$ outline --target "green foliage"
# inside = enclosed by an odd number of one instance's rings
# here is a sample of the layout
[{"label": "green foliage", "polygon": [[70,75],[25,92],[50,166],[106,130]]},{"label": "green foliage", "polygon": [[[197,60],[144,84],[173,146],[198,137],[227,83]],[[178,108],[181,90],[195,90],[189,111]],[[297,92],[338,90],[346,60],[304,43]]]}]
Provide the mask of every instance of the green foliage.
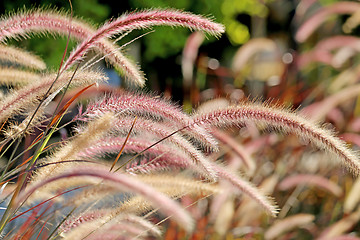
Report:
[{"label": "green foliage", "polygon": [[329,5],[339,1],[335,0],[319,0],[319,2],[323,5]]},{"label": "green foliage", "polygon": [[237,20],[237,16],[240,14],[247,14],[251,16],[257,16],[263,18],[268,15],[268,9],[264,4],[259,1],[253,0],[245,0],[241,1],[233,0],[224,0],[221,6],[221,10],[224,17],[224,23],[227,29],[227,34],[231,42],[235,45],[242,44],[246,42],[250,39],[250,34],[249,29],[246,25],[242,23]]},{"label": "green foliage", "polygon": [[144,43],[146,47],[144,57],[146,60],[150,61],[157,57],[166,58],[172,55],[178,54],[182,49],[187,38],[189,34],[189,31],[185,29],[176,29],[174,34],[170,34],[167,28],[156,28],[156,31],[152,33],[145,37]]},{"label": "green foliage", "polygon": [[74,11],[77,16],[82,16],[87,19],[92,19],[90,20],[96,23],[100,23],[107,19],[109,17],[110,13],[110,7],[107,5],[103,5],[105,4],[98,3],[98,0],[77,0],[73,2]]}]

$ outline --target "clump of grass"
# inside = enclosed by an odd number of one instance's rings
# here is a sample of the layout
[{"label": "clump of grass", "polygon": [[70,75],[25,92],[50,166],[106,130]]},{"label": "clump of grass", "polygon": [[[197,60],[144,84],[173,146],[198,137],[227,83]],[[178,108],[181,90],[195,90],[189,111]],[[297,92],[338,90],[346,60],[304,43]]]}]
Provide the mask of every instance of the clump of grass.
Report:
[{"label": "clump of grass", "polygon": [[[220,211],[214,208],[220,203],[239,207],[220,214],[228,219],[226,226],[237,217],[243,222],[238,215],[248,207],[257,210],[251,203],[255,203],[269,216],[276,217],[280,209],[272,198],[266,195],[274,191],[276,183],[291,164],[283,169],[282,161],[274,164],[277,172],[273,173],[265,166],[267,158],[258,162],[251,154],[270,145],[263,139],[240,146],[228,130],[247,128],[275,137],[275,142],[281,139],[274,132],[297,136],[300,141],[309,141],[316,147],[338,159],[357,176],[360,171],[360,165],[357,154],[330,131],[295,112],[269,104],[242,102],[218,109],[211,109],[190,115],[182,111],[180,107],[160,97],[126,90],[106,94],[92,100],[73,117],[64,124],[64,119],[72,104],[90,89],[106,81],[106,77],[102,72],[90,70],[91,62],[78,67],[90,49],[95,49],[120,71],[133,85],[144,86],[145,78],[140,69],[123,55],[120,47],[110,38],[137,29],[146,29],[156,25],[183,27],[218,37],[224,32],[224,27],[208,18],[173,9],[156,9],[139,11],[125,14],[104,24],[98,28],[63,12],[38,9],[4,16],[0,22],[0,40],[3,44],[9,38],[19,39],[47,33],[75,38],[79,43],[62,62],[57,72],[46,72],[44,63],[36,56],[14,47],[0,46],[1,60],[14,64],[14,68],[0,68],[0,77],[6,78],[6,84],[18,86],[2,99],[0,105],[0,115],[4,136],[1,143],[1,156],[10,155],[1,177],[2,191],[8,194],[2,201],[6,208],[0,222],[0,233],[7,239],[60,237],[70,239],[131,237],[136,238],[161,237],[161,226],[169,218],[175,221],[187,234],[191,234],[200,225],[199,218],[208,224],[205,209],[213,209],[212,220],[222,236],[227,230],[218,226],[221,220],[214,220]],[[298,227],[309,227],[314,220],[313,214],[299,214],[279,220],[266,230],[262,229],[262,235],[267,239],[274,239]],[[299,194],[304,182],[311,182],[330,191],[339,198],[343,195],[341,189],[334,183],[316,175],[298,174],[281,182],[277,188],[284,189],[295,188],[293,195]],[[65,125],[70,123],[76,125],[70,138],[50,144],[57,131],[63,130]],[[72,87],[78,87],[68,101],[53,105],[58,94],[63,101],[65,92]],[[213,205],[205,208],[194,210],[193,206],[205,199],[211,204],[212,196],[216,196]],[[20,231],[10,227],[12,222],[16,223],[21,217],[26,219]],[[17,151],[23,138],[30,140],[21,154]],[[279,215],[284,218],[292,203],[287,201]],[[261,183],[268,189],[259,189],[255,186],[265,177],[270,181]],[[232,151],[242,160],[239,164],[227,151]],[[305,40],[306,34],[300,28],[298,38]],[[237,56],[237,60],[250,58],[248,51],[245,56]],[[275,43],[263,39],[258,42],[268,42],[272,50]],[[242,177],[239,171],[240,167],[249,172]],[[26,120],[16,124],[15,119],[20,116]],[[348,203],[347,211],[354,209],[354,203]],[[358,210],[348,218],[358,219]],[[251,53],[259,49],[248,44]],[[225,151],[218,141],[230,147]],[[34,78],[34,82],[28,82],[22,79]],[[254,221],[262,214],[254,213]],[[340,221],[332,229],[344,223]],[[15,180],[15,184],[8,183]]]}]

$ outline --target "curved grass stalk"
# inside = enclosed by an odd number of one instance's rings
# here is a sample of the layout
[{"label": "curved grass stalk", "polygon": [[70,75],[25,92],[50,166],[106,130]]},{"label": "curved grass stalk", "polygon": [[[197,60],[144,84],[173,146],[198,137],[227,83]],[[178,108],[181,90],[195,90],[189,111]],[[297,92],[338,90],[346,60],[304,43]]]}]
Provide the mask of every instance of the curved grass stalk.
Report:
[{"label": "curved grass stalk", "polygon": [[[65,145],[61,147],[61,149],[46,159],[45,163],[47,164],[55,162],[60,162],[68,160],[74,157],[77,153],[93,144],[96,140],[102,137],[112,126],[115,120],[114,116],[110,113],[104,115],[100,118],[94,121],[89,123],[85,131],[77,136],[74,140],[69,142]],[[56,173],[62,170],[67,169],[72,166],[74,166],[74,163],[70,162],[66,164],[59,164],[46,166],[41,168],[33,175],[32,180],[33,183],[44,181],[49,176]]]},{"label": "curved grass stalk", "polygon": [[[11,122],[10,124],[4,132],[5,138],[10,139],[17,139],[21,137],[23,133],[28,134],[30,133],[35,129],[33,128],[38,126],[43,122],[47,120],[47,118],[45,115],[45,111],[44,106],[41,106],[37,111],[35,114],[35,109],[30,109],[32,110],[28,112],[23,115],[28,116],[20,123],[16,123]],[[32,120],[30,123],[30,119]]]},{"label": "curved grass stalk", "polygon": [[116,239],[120,237],[127,237],[132,238],[138,235],[138,236],[149,237],[154,236],[159,237],[161,236],[161,232],[158,226],[148,221],[143,217],[141,217],[131,214],[121,214],[110,220],[98,213],[92,213],[88,214],[85,214],[69,221],[65,224],[70,226],[64,226],[63,236],[67,239],[73,239],[88,238],[95,239],[102,238],[106,235],[106,238]]},{"label": "curved grass stalk", "polygon": [[[142,196],[136,196],[131,198],[123,203],[117,208],[111,211],[110,215],[111,214],[116,216],[117,214],[122,213],[129,214],[127,213],[135,214],[140,215],[138,214],[143,214],[152,210],[154,210],[153,206]],[[199,185],[195,188],[191,188],[187,190],[185,189],[179,189],[173,188],[163,187],[159,189],[155,188],[169,197],[173,199],[177,199],[187,195],[193,196],[197,196],[197,197],[201,196],[199,192]],[[207,197],[213,194],[213,187],[205,186],[204,189],[201,185],[201,193],[205,194]],[[215,193],[220,193],[216,189],[215,187]],[[204,183],[199,183],[202,184]]]},{"label": "curved grass stalk", "polygon": [[16,64],[18,65],[27,67],[32,69],[43,70],[46,68],[46,64],[37,56],[21,49],[10,46],[8,46],[0,45],[0,60]]},{"label": "curved grass stalk", "polygon": [[330,132],[317,126],[317,125],[296,114],[283,109],[256,104],[248,103],[244,103],[242,106],[232,107],[211,112],[211,113],[194,116],[193,121],[190,123],[190,127],[194,125],[207,126],[224,126],[235,125],[240,126],[246,122],[251,121],[264,126],[280,130],[287,133],[295,133],[300,137],[308,140],[321,149],[325,149],[341,159],[345,166],[357,176],[360,172],[360,164],[357,155],[346,146],[344,142],[337,138]]},{"label": "curved grass stalk", "polygon": [[5,85],[12,85],[16,87],[17,88],[22,85],[26,85],[35,82],[39,81],[41,79],[41,75],[35,73],[30,71],[26,71],[17,69],[4,67],[0,67],[0,84]]},{"label": "curved grass stalk", "polygon": [[[110,96],[106,96],[99,100],[94,101],[88,104],[85,112],[77,116],[76,119],[85,120],[90,119],[106,112],[114,112],[124,114],[134,114],[137,116],[144,116],[145,118],[149,118],[160,121],[165,121],[169,125],[176,128],[181,128],[185,126],[191,118],[186,114],[181,111],[179,107],[161,98],[147,96],[142,94],[123,92],[120,94],[111,94]],[[212,150],[216,150],[217,143],[211,135],[204,129],[200,127],[197,127],[193,129],[184,129],[183,131],[198,140],[202,144]]]},{"label": "curved grass stalk", "polygon": [[[193,30],[203,31],[213,35],[217,36],[224,32],[224,27],[220,24],[215,23],[207,19],[190,13],[173,10],[150,10],[146,11],[142,11],[124,15],[110,22],[105,24],[97,30],[94,34],[82,42],[70,55],[63,68],[64,71],[83,57],[89,49],[89,48],[98,44],[104,39],[113,36],[113,35],[136,29],[143,29],[158,25],[162,25],[186,27]],[[133,80],[140,80],[137,82],[140,86],[144,84],[140,79],[135,79]],[[130,72],[130,69],[125,69],[125,72]],[[108,46],[102,46],[106,48]]]},{"label": "curved grass stalk", "polygon": [[[17,202],[17,198],[19,195],[22,189],[25,188],[27,179],[29,173],[27,172],[26,174],[20,175],[20,178],[17,183],[17,186],[5,211],[5,212],[2,217],[0,223],[0,233],[3,231],[6,225],[11,219],[18,209],[23,203],[19,204]],[[40,146],[37,149],[35,153],[31,158],[31,162],[29,163],[27,169],[28,167],[29,170],[30,166],[34,165],[43,150],[50,139],[55,130],[56,126],[55,128],[52,128],[48,135],[44,137],[44,139]],[[3,179],[4,173],[8,171],[7,170],[8,166],[7,166],[3,173],[2,177],[1,175],[1,180]],[[59,120],[56,124],[57,127],[57,123],[58,125],[60,121]],[[9,163],[12,159],[10,157]]]},{"label": "curved grass stalk", "polygon": [[[142,152],[146,159],[141,160],[139,164],[135,162],[131,163],[126,167],[126,171],[130,174],[158,172],[162,170],[177,169],[189,169],[193,170],[204,177],[209,177],[198,167],[194,163],[184,152],[174,148],[164,143],[159,143],[148,149],[147,148],[153,144],[150,140],[137,138],[129,138],[129,139],[123,151],[129,154],[136,154]],[[126,137],[108,137],[98,141],[98,142],[90,147],[85,149],[78,154],[79,157],[85,159],[102,157],[108,154],[115,154],[119,152],[122,147]],[[146,148],[147,150],[143,152]]]},{"label": "curved grass stalk", "polygon": [[0,41],[4,43],[7,39],[16,38],[14,39],[28,38],[35,34],[43,35],[50,34],[68,35],[70,29],[70,35],[80,40],[95,30],[93,26],[85,22],[72,17],[62,12],[54,10],[32,9],[34,10],[24,10],[7,16],[3,16],[0,21]]},{"label": "curved grass stalk", "polygon": [[[153,187],[157,190],[163,193],[171,198],[175,198],[183,195],[198,196],[212,194],[218,194],[222,192],[221,188],[215,184],[202,182],[189,178],[184,177],[177,175],[175,176],[167,174],[153,174],[151,175],[141,174],[136,175],[136,179],[144,183]],[[95,186],[88,188],[84,190],[67,201],[67,205],[72,206],[72,205],[79,206],[92,202],[94,202],[100,198],[113,195],[117,189],[111,186],[101,185],[95,185]],[[130,199],[127,203],[130,207],[132,200]],[[143,199],[144,203],[146,205],[146,199]],[[137,197],[133,198],[136,202]],[[141,212],[133,212],[137,214]],[[136,204],[134,204],[134,209]],[[142,204],[139,204],[140,207]]]},{"label": "curved grass stalk", "polygon": [[[209,161],[202,152],[195,148],[195,146],[182,136],[178,134],[172,134],[172,131],[168,128],[166,124],[162,123],[158,123],[143,119],[138,119],[137,123],[134,127],[133,132],[139,132],[142,134],[146,133],[146,132],[159,137],[167,140],[179,149],[188,155],[188,157],[194,161],[203,171],[208,178],[213,180],[216,179],[216,173],[212,169],[211,165]],[[127,117],[123,117],[116,122],[116,127],[115,129],[126,134],[126,130],[131,126],[132,120]]]},{"label": "curved grass stalk", "polygon": [[55,176],[46,179],[30,187],[25,191],[20,194],[17,199],[17,204],[22,203],[26,199],[33,193],[40,188],[49,183],[57,181],[61,179],[68,178],[84,176],[92,177],[104,180],[104,184],[110,184],[121,191],[125,190],[134,192],[139,194],[145,197],[151,201],[155,206],[159,207],[161,211],[168,215],[172,216],[182,227],[188,231],[191,231],[193,228],[193,221],[189,215],[175,202],[167,197],[163,194],[137,180],[133,177],[127,176],[125,174],[113,173],[109,172],[108,169],[104,169],[98,168],[94,169],[91,168],[87,169],[77,169]]},{"label": "curved grass stalk", "polygon": [[249,182],[245,180],[242,179],[236,175],[230,172],[229,170],[222,167],[215,163],[212,163],[213,167],[219,176],[220,179],[223,179],[229,182],[238,189],[245,194],[255,201],[270,215],[274,217],[275,217],[278,212],[278,207],[274,204],[273,200],[268,197],[263,195],[260,191]]},{"label": "curved grass stalk", "polygon": [[[56,78],[56,74],[48,74],[43,77],[40,81],[29,85],[21,89],[14,91],[10,94],[1,102],[0,107],[0,122],[3,122],[7,119],[15,114],[20,112],[24,109],[34,104],[38,103],[37,98],[46,93],[48,89]],[[103,74],[97,72],[91,71],[86,71],[82,72],[77,72],[73,80],[73,85],[91,84],[95,82],[104,81],[107,79]],[[73,73],[71,72],[64,72],[58,79],[52,89],[51,92],[57,91],[63,87],[71,77]]]},{"label": "curved grass stalk", "polygon": [[[46,10],[38,9],[36,10],[24,11],[2,18],[0,22],[0,42],[3,42],[7,39],[13,38],[17,39],[21,37],[28,38],[34,34],[57,34],[66,36],[70,33],[70,37],[77,39],[78,41],[82,41],[93,34],[96,30],[95,28],[87,23],[75,18],[73,18],[62,12],[58,12],[54,10]],[[120,51],[119,47],[110,41],[111,40],[102,39],[94,45],[95,49],[96,49],[105,55],[107,60],[118,69],[122,71],[126,77],[135,82],[144,82],[144,76],[137,66],[127,59]]]},{"label": "curved grass stalk", "polygon": [[[276,216],[279,208],[275,205],[271,199],[265,196],[255,187],[249,182],[239,177],[235,174],[213,162],[212,161],[211,166],[215,172],[219,179],[225,180],[231,183],[235,187],[246,195],[247,195],[265,209],[266,212],[272,216]],[[135,170],[143,172],[154,172],[162,170],[163,166],[166,166],[166,162],[162,163],[158,160],[149,162],[149,164],[143,164],[133,168],[130,168],[131,172]],[[170,164],[171,166],[171,161]]]},{"label": "curved grass stalk", "polygon": [[31,11],[23,12],[3,18],[0,22],[0,41],[4,41],[8,38],[25,37],[25,38],[34,33],[55,33],[63,35],[67,35],[70,29],[70,35],[83,42],[78,48],[73,51],[63,67],[63,71],[67,69],[82,58],[89,48],[94,47],[101,51],[105,55],[107,55],[107,59],[124,73],[126,77],[130,79],[138,85],[143,86],[145,80],[143,75],[136,66],[126,59],[114,44],[105,39],[113,35],[136,29],[142,29],[157,25],[181,26],[196,30],[204,31],[216,36],[224,32],[223,26],[215,23],[205,18],[189,13],[173,10],[151,10],[128,14],[123,15],[117,19],[106,24],[96,31],[89,25],[79,20],[70,18],[65,14],[54,11],[44,11],[40,9]]},{"label": "curved grass stalk", "polygon": [[195,195],[204,195],[221,193],[221,189],[218,185],[210,183],[201,182],[196,180],[180,176],[175,176],[167,174],[156,174],[150,175],[143,174],[139,175],[135,175],[137,179],[163,192],[168,192],[173,189],[180,192],[189,192],[186,194]]},{"label": "curved grass stalk", "polygon": [[46,11],[40,9],[31,11],[25,11],[2,18],[0,22],[0,41],[4,41],[9,38],[15,38],[22,37],[26,38],[35,33],[44,34],[49,33],[66,35],[70,32],[70,36],[84,42],[72,53],[63,67],[63,71],[67,69],[83,57],[90,47],[94,47],[104,54],[109,61],[124,73],[124,75],[138,85],[143,86],[145,81],[143,73],[122,54],[117,46],[106,38],[118,33],[139,29],[148,28],[155,25],[183,26],[191,29],[204,31],[216,36],[224,32],[223,26],[215,23],[205,18],[189,13],[173,10],[156,10],[144,11],[136,13],[126,14],[111,22],[104,25],[97,31],[90,25],[79,20],[71,18],[64,13],[53,11]]}]

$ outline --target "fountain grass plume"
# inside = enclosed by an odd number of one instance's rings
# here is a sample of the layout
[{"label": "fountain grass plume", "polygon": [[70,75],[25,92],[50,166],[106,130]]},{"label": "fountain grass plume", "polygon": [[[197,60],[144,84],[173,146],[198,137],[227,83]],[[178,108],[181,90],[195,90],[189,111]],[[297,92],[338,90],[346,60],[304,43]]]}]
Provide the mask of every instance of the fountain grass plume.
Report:
[{"label": "fountain grass plume", "polygon": [[96,168],[76,168],[64,173],[47,178],[27,188],[26,191],[21,192],[17,199],[17,205],[23,202],[32,194],[37,190],[49,183],[58,181],[62,179],[66,179],[74,177],[79,177],[83,176],[92,177],[104,180],[103,184],[110,184],[122,191],[130,191],[141,195],[148,199],[164,213],[170,216],[175,220],[186,230],[190,232],[194,226],[193,220],[185,210],[177,203],[151,187],[139,181],[135,178],[124,174],[116,173],[111,173],[107,168],[102,169],[98,167]]},{"label": "fountain grass plume", "polygon": [[[0,104],[0,124],[15,114],[22,112],[25,109],[30,107],[35,104],[39,104],[38,98],[44,94],[49,88],[57,77],[57,74],[53,73],[54,74],[47,74],[42,77],[40,81],[35,82],[15,91],[13,91],[4,98]],[[103,74],[99,72],[93,71],[78,71],[75,75],[72,81],[72,86],[78,86],[100,82],[107,80],[107,77]],[[69,71],[61,74],[55,84],[52,88],[50,92],[51,93],[55,92],[64,87],[71,78],[73,73]]]},{"label": "fountain grass plume", "polygon": [[[188,156],[182,151],[177,149],[166,143],[158,143],[143,153],[140,162],[136,161],[129,163],[126,169],[129,174],[141,172],[146,173],[150,173],[150,165],[152,166],[154,171],[160,171],[160,169],[192,169],[206,177],[203,172],[197,168]],[[121,149],[125,140],[125,137],[120,136],[118,137],[108,137],[100,139],[98,142],[85,149],[78,154],[79,157],[85,159],[90,159],[98,158],[113,154],[117,154]],[[154,143],[150,139],[135,137],[130,137],[127,142],[123,150],[123,154],[135,154],[141,152]]]},{"label": "fountain grass plume", "polygon": [[[25,10],[3,17],[0,22],[0,42],[4,42],[8,39],[30,38],[33,35],[44,35],[49,34],[65,36],[69,35],[79,41],[83,41],[96,32],[96,28],[86,22],[74,17],[71,17],[64,12],[53,10],[36,9],[32,10]],[[139,67],[134,64],[123,55],[120,50],[120,47],[108,39],[100,39],[93,47],[104,55],[106,60],[121,72],[129,79],[136,83],[137,82],[144,83],[145,79],[143,74],[139,69]]]},{"label": "fountain grass plume", "polygon": [[[214,162],[209,162],[218,179],[226,180],[232,184],[238,190],[248,196],[259,204],[268,214],[272,216],[277,216],[278,208],[270,198],[260,193],[258,189],[251,184],[250,182],[239,177],[234,173],[232,173],[227,169]],[[133,173],[139,172],[152,173],[162,171],[167,165],[172,166],[173,159],[169,158],[159,158],[143,163],[137,166],[131,167],[126,172]],[[179,164],[181,163],[186,164],[182,167],[190,167],[194,168],[194,163],[189,162],[185,159],[181,161],[176,160],[175,164]],[[177,156],[180,158],[182,156]]]},{"label": "fountain grass plume", "polygon": [[[149,237],[154,236],[158,238],[161,237],[161,232],[158,226],[142,217],[136,216],[132,214],[121,214],[117,216],[113,219],[109,219],[109,218],[98,213],[94,213],[89,213],[84,216],[80,216],[72,219],[62,226],[62,236],[68,239],[81,239],[79,238],[96,239],[102,238],[109,239],[117,239],[121,237],[135,238],[144,237]],[[91,230],[93,229],[97,229],[97,231]]]},{"label": "fountain grass plume", "polygon": [[[175,168],[191,168],[197,170],[200,166],[200,173],[204,174],[203,168],[201,164],[188,160],[188,154],[185,154],[178,151],[172,152],[170,157],[168,151],[169,147],[156,145],[154,148],[149,149],[149,152],[154,154],[157,158],[147,161],[140,162],[140,165],[130,166],[127,170],[128,173],[134,174],[138,172],[145,173],[153,173],[161,171],[167,168],[171,168],[175,166]],[[215,163],[207,162],[210,166],[211,171],[215,172],[214,174],[217,178],[226,180],[233,184],[236,188],[253,199],[265,209],[268,214],[275,216],[277,212],[277,207],[272,200],[262,194],[249,182],[240,178],[233,173],[232,173]],[[129,138],[128,147],[124,147],[131,151],[137,150],[139,151],[147,146],[151,145],[150,141],[144,139],[138,140]],[[111,141],[103,140],[100,145],[108,145],[107,150],[110,152],[116,151],[120,146],[118,142],[122,143],[117,137]],[[83,154],[93,154],[100,151],[101,147],[95,145],[87,150],[84,150]],[[143,124],[139,125],[143,127]]]},{"label": "fountain grass plume", "polygon": [[171,192],[173,188],[176,191],[182,192],[186,194],[194,195],[196,196],[212,194],[221,193],[222,191],[218,184],[202,182],[198,180],[187,177],[181,176],[175,176],[171,175],[164,173],[166,174],[151,174],[153,175],[141,174],[137,175],[137,179],[153,187],[154,187],[162,192]]},{"label": "fountain grass plume", "polygon": [[5,129],[3,131],[5,138],[14,139],[20,138],[22,134],[22,133],[29,134],[34,133],[34,129],[39,126],[44,122],[48,120],[46,116],[45,111],[46,106],[41,106],[36,112],[34,107],[23,114],[25,115],[23,116],[27,116],[24,120],[19,123],[20,122],[14,121],[9,121],[9,126]]},{"label": "fountain grass plume", "polygon": [[[161,97],[154,97],[138,93],[130,93],[125,91],[117,94],[113,93],[105,96],[103,98],[92,101],[88,104],[85,112],[80,114],[75,118],[85,121],[92,118],[107,112],[112,112],[117,113],[120,115],[126,115],[131,114],[158,121],[164,121],[173,128],[179,129],[185,127],[191,118],[180,109],[180,107]],[[195,139],[206,148],[213,150],[217,150],[217,143],[211,134],[201,127],[196,127],[190,129],[186,128],[182,131]]]},{"label": "fountain grass plume", "polygon": [[73,18],[63,11],[51,10],[46,10],[41,8],[39,9],[23,10],[3,16],[0,20],[0,42],[4,42],[8,39],[30,38],[33,35],[47,35],[45,34],[61,35],[65,36],[69,34],[69,29],[71,37],[81,40],[95,30],[95,28],[89,24],[76,18]]},{"label": "fountain grass plume", "polygon": [[[137,121],[133,128],[133,132],[136,133],[143,134],[147,133],[165,140],[170,143],[178,149],[182,151],[187,154],[189,158],[203,170],[205,176],[212,180],[216,180],[216,173],[212,169],[210,162],[205,156],[202,151],[198,149],[188,140],[175,131],[165,123],[158,123],[150,120],[142,119],[137,119]],[[115,131],[119,131],[119,133],[127,134],[127,131],[130,127],[133,121],[133,118],[127,117],[120,117],[115,125]]]},{"label": "fountain grass plume", "polygon": [[43,70],[46,68],[46,64],[43,62],[41,58],[24,50],[12,46],[8,46],[0,45],[0,60],[5,62],[9,62],[18,65],[22,66],[36,70]]},{"label": "fountain grass plume", "polygon": [[15,88],[19,88],[21,86],[33,83],[34,82],[40,81],[42,76],[41,75],[31,71],[27,71],[9,67],[0,67],[0,83],[1,85],[14,86]]},{"label": "fountain grass plume", "polygon": [[113,42],[107,39],[115,34],[122,33],[136,29],[142,29],[157,25],[183,26],[195,30],[204,31],[212,35],[218,36],[224,32],[224,27],[220,24],[214,23],[209,19],[189,13],[176,10],[159,10],[161,9],[136,12],[125,14],[117,19],[109,22],[105,24],[96,31],[95,27],[81,20],[69,16],[68,14],[54,10],[35,9],[35,10],[21,11],[17,13],[2,17],[0,21],[0,43],[12,38],[27,38],[34,34],[58,34],[66,36],[70,33],[70,37],[74,38],[82,42],[71,54],[63,66],[64,71],[80,60],[90,48],[94,48],[100,51],[106,58],[112,64],[125,75],[126,79],[130,80],[134,83],[141,86],[145,85],[145,77],[138,67],[130,61],[120,52],[120,48],[116,46]]},{"label": "fountain grass plume", "polygon": [[225,168],[215,163],[211,163],[214,169],[217,173],[220,179],[226,180],[227,181],[232,184],[235,188],[239,190],[243,193],[248,196],[259,204],[266,212],[268,214],[273,217],[277,217],[276,216],[279,211],[278,207],[271,198],[264,195],[255,187],[250,182],[239,177],[228,169]]},{"label": "fountain grass plume", "polygon": [[311,142],[316,146],[329,152],[332,153],[342,160],[343,164],[357,176],[360,172],[360,164],[357,155],[347,147],[345,143],[333,135],[333,133],[320,127],[312,122],[297,114],[288,110],[278,107],[274,107],[253,103],[244,103],[237,106],[218,110],[205,114],[195,115],[190,125],[211,126],[229,126],[233,125],[242,126],[249,121],[254,122],[268,128],[276,129],[286,133],[293,133]]},{"label": "fountain grass plume", "polygon": [[[77,153],[93,144],[110,130],[115,120],[114,114],[108,113],[89,123],[83,132],[77,135],[77,137],[63,145],[56,151],[51,155],[44,160],[43,163],[50,163],[66,161],[75,157]],[[68,163],[64,164],[49,165],[41,168],[36,171],[32,178],[32,183],[40,182],[52,175],[56,173],[78,166],[72,162]]]},{"label": "fountain grass plume", "polygon": [[[117,34],[119,34],[137,29],[143,29],[158,25],[176,26],[188,28],[192,30],[203,31],[215,36],[218,36],[225,31],[222,24],[215,23],[208,19],[200,16],[178,10],[166,9],[164,10],[156,9],[154,10],[146,10],[123,15],[116,19],[105,24],[96,31],[93,35],[89,37],[80,44],[71,53],[64,65],[63,70],[68,68],[83,57],[91,47],[99,43],[103,39],[111,37]],[[137,82],[140,86],[144,85],[144,82]]]},{"label": "fountain grass plume", "polygon": [[[218,194],[222,192],[222,190],[218,184],[202,182],[198,180],[191,178],[178,175],[174,176],[166,173],[163,174],[155,173],[153,174],[137,174],[136,179],[144,183],[153,187],[157,190],[165,194],[171,198],[188,195],[193,196],[201,196],[214,194]],[[80,206],[87,203],[94,202],[100,198],[105,199],[103,198],[107,196],[111,197],[119,190],[111,186],[105,185],[95,185],[85,189],[68,200],[67,203],[68,206]],[[142,200],[146,203],[146,198]]]}]

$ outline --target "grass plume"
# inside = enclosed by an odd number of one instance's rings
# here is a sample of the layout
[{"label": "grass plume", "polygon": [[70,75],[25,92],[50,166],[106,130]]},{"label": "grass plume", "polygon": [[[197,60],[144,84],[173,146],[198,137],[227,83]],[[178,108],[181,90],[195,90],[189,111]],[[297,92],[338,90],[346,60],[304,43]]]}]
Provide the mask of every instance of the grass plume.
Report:
[{"label": "grass plume", "polygon": [[0,45],[0,60],[5,62],[9,62],[18,65],[37,70],[42,70],[46,69],[46,65],[41,58],[35,55],[23,50],[12,46],[8,46]]},{"label": "grass plume", "polygon": [[295,133],[301,138],[308,140],[318,147],[332,153],[342,160],[343,164],[348,168],[357,176],[360,172],[360,164],[357,155],[346,146],[344,142],[337,138],[330,132],[318,126],[295,113],[279,108],[250,103],[244,103],[239,106],[226,108],[226,109],[217,110],[207,114],[203,114],[198,116],[194,116],[193,120],[189,125],[212,126],[229,126],[234,125],[240,126],[245,124],[249,121],[268,127],[288,133]]},{"label": "grass plume", "polygon": [[[237,50],[231,61],[218,58],[220,51],[213,55],[227,40],[225,35],[219,44],[204,40],[205,34],[218,37],[225,31],[224,26],[210,18],[175,9],[160,9],[136,10],[111,19],[100,25],[94,25],[75,16],[72,7],[70,12],[40,8],[19,11],[2,16],[0,22],[0,82],[4,86],[0,92],[0,130],[3,138],[0,144],[0,167],[3,171],[0,184],[0,210],[4,211],[0,220],[0,239],[145,239],[162,238],[166,239],[249,238],[269,239],[292,238],[345,239],[350,233],[356,235],[356,223],[359,219],[359,199],[356,194],[360,184],[328,161],[328,152],[357,176],[360,172],[359,156],[354,150],[359,146],[360,100],[345,104],[359,95],[358,38],[351,35],[359,19],[359,3],[349,2],[336,3],[318,8],[323,3],[311,0],[301,2],[295,10],[295,25],[308,14],[304,12],[316,7],[313,15],[300,26],[295,39],[307,45],[291,48],[277,37],[270,39],[263,30],[262,38],[251,39]],[[136,30],[147,30],[156,26],[182,27],[196,32],[189,37],[182,56],[183,84],[183,98],[177,98],[181,90],[173,75],[164,78],[166,83],[165,92],[150,94],[137,88],[145,85],[145,76],[138,66],[123,54],[123,49],[151,31],[122,44]],[[14,42],[35,36],[45,37],[49,35],[69,37],[57,72],[50,71],[39,57],[15,46]],[[247,12],[251,17],[251,26],[264,25],[273,14],[275,3],[256,2],[262,14]],[[115,89],[106,83],[108,71],[92,70],[103,59],[122,74],[121,87]],[[354,14],[345,22],[334,19],[328,24],[342,25],[348,36],[339,33],[340,27],[317,28],[330,16],[346,13]],[[235,41],[231,34],[240,34],[236,20],[223,16],[224,23],[229,25],[229,41]],[[226,1],[214,1],[224,10],[239,11]],[[339,137],[317,121],[329,121],[339,133]],[[247,95],[265,99],[265,104],[245,101]],[[316,185],[334,194],[325,194],[316,188],[304,191],[306,185]],[[161,78],[169,70],[162,66],[153,76]],[[317,43],[317,37],[309,38],[316,29],[325,39]],[[302,110],[298,113],[282,107],[290,105]],[[184,101],[184,107],[172,102],[171,98]],[[75,40],[77,45],[68,51],[70,40]],[[275,98],[280,104],[275,106],[269,104],[271,98]],[[322,152],[304,146],[310,142]],[[94,51],[96,55],[88,61],[89,50]],[[258,35],[253,27],[249,36]],[[156,84],[150,83],[147,87],[152,90]],[[77,111],[74,106],[77,102],[81,104]],[[165,34],[167,40],[173,41],[170,35]],[[150,49],[158,52],[166,49]],[[298,212],[306,209],[307,214]]]},{"label": "grass plume", "polygon": [[[40,81],[30,84],[18,90],[11,92],[7,97],[3,99],[0,105],[0,122],[3,122],[13,115],[22,111],[23,109],[28,108],[33,105],[38,104],[38,98],[45,94],[54,81],[57,77],[57,74],[47,74],[42,77]],[[75,76],[72,82],[72,85],[76,86],[82,85],[86,85],[107,80],[107,78],[101,73],[93,71],[83,71],[75,74]],[[70,79],[73,74],[72,72],[65,72],[59,76],[55,84],[52,88],[51,93],[61,90],[66,84]]]}]

